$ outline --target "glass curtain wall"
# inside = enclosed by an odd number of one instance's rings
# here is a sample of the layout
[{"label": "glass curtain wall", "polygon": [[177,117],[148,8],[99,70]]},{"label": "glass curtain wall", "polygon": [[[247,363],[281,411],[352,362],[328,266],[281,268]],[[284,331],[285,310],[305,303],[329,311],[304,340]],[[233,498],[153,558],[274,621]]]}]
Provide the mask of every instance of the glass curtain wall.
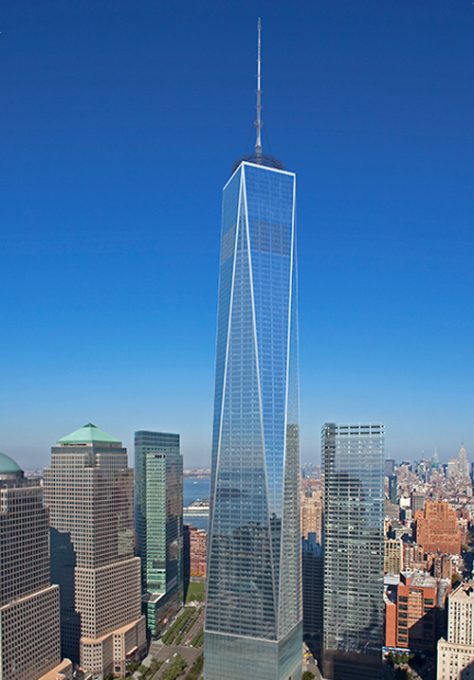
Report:
[{"label": "glass curtain wall", "polygon": [[295,174],[247,162],[242,162],[224,189],[223,198],[211,494],[211,510],[205,638],[205,680],[246,680],[250,677],[273,680],[296,680],[301,677],[301,600],[299,502],[299,433],[298,410],[296,266],[294,221],[295,201]]},{"label": "glass curtain wall", "polygon": [[381,650],[383,642],[383,582],[384,452],[384,425],[337,425],[329,422],[322,429],[322,444],[325,486],[324,491],[324,629],[323,674],[329,680],[381,678]]}]

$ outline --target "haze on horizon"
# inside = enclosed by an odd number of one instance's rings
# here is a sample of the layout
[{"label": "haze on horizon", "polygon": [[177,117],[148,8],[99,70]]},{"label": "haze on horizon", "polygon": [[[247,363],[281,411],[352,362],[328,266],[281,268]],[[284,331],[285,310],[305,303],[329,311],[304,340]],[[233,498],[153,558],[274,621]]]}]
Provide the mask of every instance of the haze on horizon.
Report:
[{"label": "haze on horizon", "polygon": [[94,4],[20,0],[3,9],[0,54],[2,66],[3,191],[0,206],[0,358],[0,448],[27,469],[48,465],[51,446],[62,436],[90,421],[123,440],[133,462],[133,432],[139,428],[181,433],[185,467],[209,465],[213,391],[221,192],[234,161],[251,150],[253,138],[256,17],[263,16],[263,144],[297,174],[302,462],[319,462],[320,430],[324,422],[383,422],[386,427],[386,455],[397,460],[430,457],[436,447],[442,462],[457,454],[462,441],[474,460],[472,312],[474,234],[473,131],[474,9],[470,0],[423,0],[417,3],[301,1],[297,6],[246,0],[235,6],[211,1],[166,3],[108,0]]}]

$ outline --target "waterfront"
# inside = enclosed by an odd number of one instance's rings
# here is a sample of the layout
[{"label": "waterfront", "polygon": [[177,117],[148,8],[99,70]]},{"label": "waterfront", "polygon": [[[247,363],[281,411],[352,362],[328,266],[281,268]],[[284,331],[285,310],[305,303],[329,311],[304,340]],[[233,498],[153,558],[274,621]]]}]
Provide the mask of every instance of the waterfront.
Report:
[{"label": "waterfront", "polygon": [[[200,500],[204,501],[209,500],[210,492],[210,477],[185,477],[183,481],[183,504],[185,508],[195,501]],[[198,528],[208,530],[208,517],[197,517],[184,514],[183,520],[185,524],[189,524]]]}]

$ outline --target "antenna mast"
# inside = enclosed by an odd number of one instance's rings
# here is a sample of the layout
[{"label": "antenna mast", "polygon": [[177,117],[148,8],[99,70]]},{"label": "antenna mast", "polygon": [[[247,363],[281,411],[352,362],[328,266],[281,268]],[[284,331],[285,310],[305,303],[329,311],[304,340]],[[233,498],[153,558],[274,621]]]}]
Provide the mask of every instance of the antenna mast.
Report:
[{"label": "antenna mast", "polygon": [[262,147],[261,132],[263,124],[261,114],[262,107],[261,104],[261,19],[259,16],[257,25],[258,37],[257,62],[257,86],[256,119],[255,123],[256,131],[256,137],[255,152],[257,157],[262,156]]}]

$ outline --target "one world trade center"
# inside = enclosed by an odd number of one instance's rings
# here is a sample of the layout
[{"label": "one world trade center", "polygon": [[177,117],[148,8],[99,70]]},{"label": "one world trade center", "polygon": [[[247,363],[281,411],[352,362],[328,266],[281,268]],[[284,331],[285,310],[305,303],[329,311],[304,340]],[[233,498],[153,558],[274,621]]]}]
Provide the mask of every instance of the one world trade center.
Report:
[{"label": "one world trade center", "polygon": [[211,512],[208,552],[208,572],[204,656],[204,680],[300,680],[302,673],[302,621],[301,606],[299,484],[298,352],[295,216],[295,174],[284,169],[279,161],[263,153],[261,140],[260,27],[259,21],[257,110],[255,154],[239,162],[223,190],[212,461]]}]

